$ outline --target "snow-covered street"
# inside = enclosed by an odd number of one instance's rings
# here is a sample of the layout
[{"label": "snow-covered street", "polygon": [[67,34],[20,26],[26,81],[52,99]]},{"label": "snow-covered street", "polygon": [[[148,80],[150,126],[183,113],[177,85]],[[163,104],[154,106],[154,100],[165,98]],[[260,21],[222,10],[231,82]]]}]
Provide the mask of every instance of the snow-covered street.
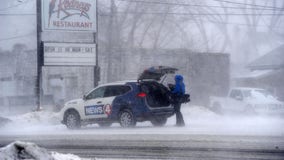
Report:
[{"label": "snow-covered street", "polygon": [[78,134],[187,134],[195,134],[218,135],[259,135],[280,136],[284,136],[284,118],[279,116],[253,115],[255,116],[229,115],[218,115],[203,107],[195,106],[190,106],[184,103],[182,110],[186,124],[186,127],[175,127],[175,115],[168,119],[166,126],[162,127],[153,127],[150,122],[137,123],[137,127],[128,129],[121,128],[119,124],[115,123],[109,128],[102,128],[95,124],[93,125],[89,125],[78,130],[70,130],[60,123],[59,114],[45,111],[28,113],[23,115],[8,117],[12,122],[1,128],[0,135],[38,135],[47,134],[54,135],[63,134],[61,135]]},{"label": "snow-covered street", "polygon": [[[14,141],[23,141],[18,143],[26,145],[25,142],[33,142],[37,144],[27,143],[39,152],[33,153],[46,158],[45,154],[49,154],[55,160],[88,160],[95,157],[105,159],[130,158],[134,159],[145,158],[166,158],[170,153],[177,157],[183,154],[195,157],[204,154],[198,148],[213,150],[222,150],[221,152],[225,152],[224,150],[229,150],[234,154],[240,154],[240,150],[254,150],[253,157],[258,159],[257,154],[259,150],[268,151],[272,150],[274,152],[275,146],[282,151],[284,146],[282,141],[284,136],[284,118],[277,116],[269,116],[257,115],[253,116],[231,115],[218,115],[203,107],[197,106],[191,106],[186,104],[182,106],[182,112],[186,123],[186,127],[175,127],[175,116],[169,118],[167,124],[163,127],[153,127],[150,122],[137,123],[136,128],[121,128],[119,124],[115,122],[110,128],[101,128],[96,124],[85,126],[78,130],[68,130],[65,125],[60,123],[59,114],[47,111],[33,112],[15,116],[9,116],[10,122],[0,128],[0,143],[2,147]],[[17,153],[11,144],[0,151],[2,156],[11,157]],[[158,152],[149,152],[146,150],[165,150],[165,146],[168,148],[166,154]],[[183,153],[176,153],[175,149],[183,146]],[[141,152],[149,157],[141,157],[137,156]],[[37,149],[36,144],[48,148]],[[197,148],[193,155],[191,148]],[[213,152],[209,157],[215,156]],[[87,158],[87,159],[80,158],[79,156]],[[126,153],[131,150],[131,154]],[[220,153],[222,156],[226,153]],[[218,156],[217,159],[223,159]],[[280,151],[276,150],[277,154]],[[230,157],[225,156],[225,159]]]},{"label": "snow-covered street", "polygon": [[[250,150],[252,158],[263,158],[256,155],[260,151],[267,152],[275,149],[277,153],[282,151],[284,146],[283,142],[284,132],[284,120],[282,117],[257,115],[253,116],[229,115],[218,115],[210,111],[203,107],[195,106],[183,105],[182,111],[185,119],[186,127],[175,127],[175,116],[171,117],[165,127],[155,127],[149,122],[138,123],[135,128],[121,128],[117,122],[108,128],[102,128],[95,124],[86,126],[78,130],[70,130],[60,123],[59,114],[46,111],[28,113],[23,115],[8,117],[12,122],[1,128],[0,137],[0,142],[2,147],[14,141],[33,142],[47,148],[46,152],[50,154],[56,160],[65,160],[67,159],[78,160],[82,159],[76,155],[87,158],[99,157],[103,159],[118,158],[126,158],[139,159],[139,153],[148,154],[149,158],[166,157],[171,153],[176,159],[181,158],[180,155],[193,156],[204,154],[199,148],[212,150],[216,149],[228,153],[228,149],[233,154],[238,154],[242,150]],[[4,149],[6,154],[12,154],[11,145]],[[181,146],[183,147],[183,153],[176,153],[175,149]],[[159,151],[166,149],[163,147],[168,147],[166,154]],[[129,149],[133,149],[131,153],[127,153]],[[192,148],[196,149],[193,154]],[[276,154],[278,158],[282,155]],[[155,150],[149,152],[148,149]],[[223,156],[224,152],[219,154]],[[230,157],[225,156],[225,159]]]}]

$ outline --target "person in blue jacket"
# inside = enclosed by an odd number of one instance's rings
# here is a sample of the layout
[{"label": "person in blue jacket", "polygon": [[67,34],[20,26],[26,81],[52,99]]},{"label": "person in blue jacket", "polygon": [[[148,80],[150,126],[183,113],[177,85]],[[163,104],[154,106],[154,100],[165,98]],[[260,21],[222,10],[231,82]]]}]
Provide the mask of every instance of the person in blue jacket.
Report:
[{"label": "person in blue jacket", "polygon": [[176,115],[176,126],[184,126],[185,124],[183,118],[183,116],[180,110],[181,106],[181,98],[185,93],[185,86],[183,82],[183,76],[179,75],[176,75],[175,78],[175,84],[173,90],[171,92],[173,95],[173,99],[174,99],[173,103]]}]

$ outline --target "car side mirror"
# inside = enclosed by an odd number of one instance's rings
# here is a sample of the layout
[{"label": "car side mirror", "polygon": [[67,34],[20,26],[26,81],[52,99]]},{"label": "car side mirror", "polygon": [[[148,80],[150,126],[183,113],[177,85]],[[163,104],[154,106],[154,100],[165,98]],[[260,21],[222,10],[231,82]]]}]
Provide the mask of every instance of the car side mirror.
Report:
[{"label": "car side mirror", "polygon": [[83,95],[83,100],[86,101],[87,100],[87,96],[85,95]]}]

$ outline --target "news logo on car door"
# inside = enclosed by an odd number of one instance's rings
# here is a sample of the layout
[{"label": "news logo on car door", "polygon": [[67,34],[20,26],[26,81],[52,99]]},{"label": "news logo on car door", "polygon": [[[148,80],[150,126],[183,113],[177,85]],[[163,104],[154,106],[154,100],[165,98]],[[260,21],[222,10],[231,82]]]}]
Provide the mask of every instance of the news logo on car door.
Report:
[{"label": "news logo on car door", "polygon": [[97,115],[104,114],[104,110],[103,109],[104,105],[95,105],[91,106],[85,106],[85,115]]}]

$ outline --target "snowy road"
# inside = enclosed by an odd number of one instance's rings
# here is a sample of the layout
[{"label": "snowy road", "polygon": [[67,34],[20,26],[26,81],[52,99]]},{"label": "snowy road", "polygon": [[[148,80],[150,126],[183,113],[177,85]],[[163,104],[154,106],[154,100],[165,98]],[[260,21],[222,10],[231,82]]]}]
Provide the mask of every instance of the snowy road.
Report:
[{"label": "snowy road", "polygon": [[137,127],[128,129],[122,128],[117,123],[108,128],[101,128],[96,125],[91,125],[78,130],[69,130],[57,120],[55,114],[47,112],[34,112],[19,116],[9,117],[14,121],[0,129],[0,148],[16,140],[33,142],[44,148],[61,153],[70,153],[87,158],[108,158],[153,159],[216,159],[220,160],[231,159],[251,159],[284,160],[284,121],[283,117],[265,116],[260,115],[252,116],[217,115],[202,107],[194,107],[184,106],[182,109],[187,126],[183,127],[175,127],[175,117],[171,117],[168,121],[165,127],[154,127],[148,122],[138,123]]},{"label": "snowy road", "polygon": [[37,136],[33,135],[25,136],[0,136],[0,140],[1,147],[15,140],[34,142],[40,146],[56,152],[65,153],[71,153],[86,158],[92,158],[96,157],[103,158],[133,158],[166,159],[216,159],[220,160],[235,159],[270,159],[283,160],[284,156],[284,137],[266,136],[224,136],[202,135],[185,135],[180,134],[176,135],[156,134],[141,135],[125,134],[104,135],[96,134],[75,134],[71,135],[43,135]]}]

